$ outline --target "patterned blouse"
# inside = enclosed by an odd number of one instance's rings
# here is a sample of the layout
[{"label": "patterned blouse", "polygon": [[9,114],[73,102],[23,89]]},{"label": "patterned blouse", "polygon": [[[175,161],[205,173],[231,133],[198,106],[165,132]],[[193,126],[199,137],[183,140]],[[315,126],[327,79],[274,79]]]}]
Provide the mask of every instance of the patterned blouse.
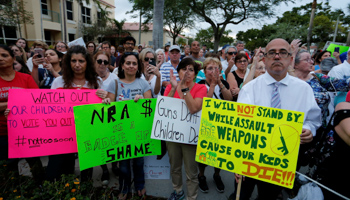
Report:
[{"label": "patterned blouse", "polygon": [[343,79],[339,79],[331,77],[328,76],[321,73],[314,73],[312,78],[307,81],[306,81],[312,88],[314,93],[315,99],[322,112],[322,125],[324,128],[328,125],[327,124],[326,120],[328,115],[329,115],[328,106],[330,102],[330,97],[328,91],[348,91],[349,87],[350,77],[347,77]]}]

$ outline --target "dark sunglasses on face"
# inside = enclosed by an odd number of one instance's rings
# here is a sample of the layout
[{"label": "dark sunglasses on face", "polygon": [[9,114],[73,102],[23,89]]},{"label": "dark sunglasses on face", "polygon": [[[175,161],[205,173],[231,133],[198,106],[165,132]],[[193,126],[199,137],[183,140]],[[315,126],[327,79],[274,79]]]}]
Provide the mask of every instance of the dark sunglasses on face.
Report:
[{"label": "dark sunglasses on face", "polygon": [[136,52],[124,52],[125,55],[133,55],[137,56],[140,55]]},{"label": "dark sunglasses on face", "polygon": [[108,65],[110,63],[106,60],[98,59],[100,60],[97,60],[98,65],[99,64],[102,64],[102,61],[104,65]]},{"label": "dark sunglasses on face", "polygon": [[153,59],[154,58],[151,58],[145,57],[144,60],[145,61],[147,62]]},{"label": "dark sunglasses on face", "polygon": [[232,54],[236,55],[238,53],[236,52],[228,52],[229,55],[234,55]]}]

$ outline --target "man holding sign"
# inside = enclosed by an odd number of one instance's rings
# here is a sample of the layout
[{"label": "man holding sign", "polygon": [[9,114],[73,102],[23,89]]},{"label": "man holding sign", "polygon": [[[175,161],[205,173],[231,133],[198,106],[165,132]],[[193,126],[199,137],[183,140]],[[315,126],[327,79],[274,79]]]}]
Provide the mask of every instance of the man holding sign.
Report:
[{"label": "man holding sign", "polygon": [[[287,74],[288,68],[293,59],[290,52],[291,50],[287,41],[278,38],[271,41],[266,47],[266,52],[263,59],[266,66],[267,73],[260,76],[247,84],[242,88],[238,98],[238,102],[255,105],[270,107],[304,112],[304,121],[302,133],[300,135],[301,148],[299,152],[303,152],[303,148],[307,144],[311,142],[321,124],[321,112],[315,100],[311,87],[305,82]],[[250,178],[246,177],[242,183],[242,190],[240,195],[240,199],[249,199],[256,183],[258,187],[259,199],[276,199],[282,189],[282,187]],[[240,178],[240,175],[236,175],[236,179]]]}]

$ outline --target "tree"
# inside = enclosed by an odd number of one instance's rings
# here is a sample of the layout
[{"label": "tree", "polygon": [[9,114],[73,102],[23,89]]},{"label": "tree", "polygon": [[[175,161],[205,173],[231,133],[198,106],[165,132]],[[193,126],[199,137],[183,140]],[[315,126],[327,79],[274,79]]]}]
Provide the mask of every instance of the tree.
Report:
[{"label": "tree", "polygon": [[[207,29],[201,29],[196,35],[195,40],[199,41],[202,45],[206,44],[209,49],[213,49],[214,47],[213,40],[214,42],[214,32],[212,28],[210,27]],[[228,35],[233,31],[229,30],[227,31],[225,31],[220,39],[219,44],[221,46],[225,45],[226,44],[232,44],[234,41],[234,39]]]},{"label": "tree", "polygon": [[0,12],[0,26],[17,26],[19,30],[20,36],[21,37],[22,37],[20,24],[34,24],[32,12],[27,11],[25,8],[25,2],[22,1],[24,0],[17,0],[13,1],[5,1],[2,5]]},{"label": "tree", "polygon": [[[193,20],[192,13],[190,9],[187,5],[186,1],[182,0],[164,0],[164,16],[163,14],[164,24],[169,28],[168,35],[173,39],[173,43],[176,43],[176,39],[179,34],[186,28],[192,28],[194,23]],[[143,24],[149,23],[153,18],[154,12],[151,6],[154,0],[151,1],[147,0],[129,0],[133,5],[133,9],[126,13],[135,13],[142,9],[144,21]],[[132,16],[136,17],[137,15]]]},{"label": "tree", "polygon": [[266,17],[271,17],[275,15],[273,8],[283,2],[293,2],[293,0],[232,0],[183,0],[186,1],[194,13],[196,13],[199,19],[203,20],[211,25],[214,33],[214,51],[217,51],[219,45],[220,39],[223,35],[226,28],[228,24],[232,24],[236,25],[248,19],[258,19]]}]

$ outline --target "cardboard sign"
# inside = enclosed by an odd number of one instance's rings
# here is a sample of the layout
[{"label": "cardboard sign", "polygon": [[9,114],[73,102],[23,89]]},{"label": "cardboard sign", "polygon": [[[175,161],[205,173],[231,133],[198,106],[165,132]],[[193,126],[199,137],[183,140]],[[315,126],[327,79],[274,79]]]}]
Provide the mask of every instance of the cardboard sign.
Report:
[{"label": "cardboard sign", "polygon": [[94,103],[100,103],[102,100],[95,94],[96,90],[79,90],[59,89],[55,90],[47,89],[9,89],[8,107],[11,111],[8,117],[9,158],[17,158],[42,156],[58,154],[73,153],[77,152],[74,117],[73,114],[73,106],[78,105]]},{"label": "cardboard sign", "polygon": [[334,48],[337,47],[339,47],[339,54],[341,54],[348,51],[349,47],[348,46],[344,46],[336,44],[331,43],[328,47],[327,50],[328,51],[332,52],[331,53],[332,58],[333,56]]},{"label": "cardboard sign", "polygon": [[71,48],[69,47],[76,46],[77,45],[82,46],[86,48],[85,42],[84,41],[82,37],[79,38],[68,43],[68,47]]},{"label": "cardboard sign", "polygon": [[116,161],[152,155],[159,155],[161,152],[161,145],[159,140],[154,140],[150,138],[154,114],[156,99],[140,99],[136,103],[132,100],[116,102],[110,103],[112,105],[98,104],[79,106],[74,106],[74,114],[75,118],[79,160],[80,168],[82,170],[92,167]]},{"label": "cardboard sign", "polygon": [[294,179],[296,168],[303,122],[305,113],[299,112],[265,107],[226,101],[208,98],[204,98],[202,112],[200,131],[196,155],[196,161],[219,168],[253,178],[288,188],[293,188]]},{"label": "cardboard sign", "polygon": [[161,160],[157,160],[157,156],[149,156],[144,158],[144,167],[145,179],[170,179],[170,166],[168,154],[165,154]]},{"label": "cardboard sign", "polygon": [[153,125],[152,130],[152,134],[151,138],[155,139],[188,144],[197,144],[200,120],[201,111],[191,115],[185,101],[186,100],[174,98],[169,97],[159,96],[157,102]]}]

